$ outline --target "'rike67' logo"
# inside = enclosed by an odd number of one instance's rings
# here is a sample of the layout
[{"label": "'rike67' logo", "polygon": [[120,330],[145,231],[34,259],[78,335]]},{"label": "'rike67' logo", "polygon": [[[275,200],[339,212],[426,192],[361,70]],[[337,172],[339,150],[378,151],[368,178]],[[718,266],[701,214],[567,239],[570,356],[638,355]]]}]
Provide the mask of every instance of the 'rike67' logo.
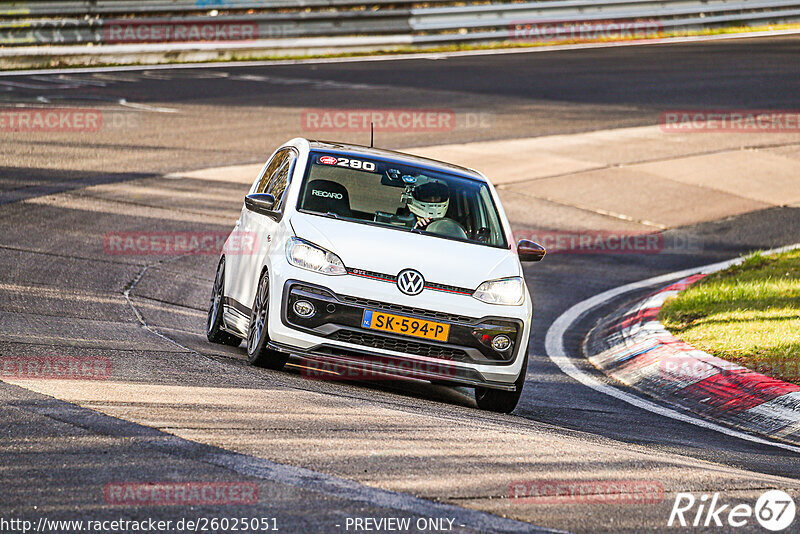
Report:
[{"label": "'rike67' logo", "polygon": [[744,503],[733,505],[719,503],[719,492],[712,495],[704,494],[697,498],[691,493],[677,493],[675,501],[667,525],[671,527],[675,524],[685,527],[689,526],[700,527],[732,527],[737,528],[747,526],[753,517],[761,527],[774,532],[781,531],[789,527],[795,519],[796,507],[793,498],[785,492],[780,490],[769,490],[762,494],[757,500],[754,506]]}]

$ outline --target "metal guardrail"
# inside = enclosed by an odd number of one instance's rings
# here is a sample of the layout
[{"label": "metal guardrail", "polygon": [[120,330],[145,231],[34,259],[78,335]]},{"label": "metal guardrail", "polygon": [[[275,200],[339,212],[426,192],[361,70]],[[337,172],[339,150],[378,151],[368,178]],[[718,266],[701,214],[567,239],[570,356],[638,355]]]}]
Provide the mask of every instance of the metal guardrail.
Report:
[{"label": "metal guardrail", "polygon": [[[491,41],[524,40],[541,27],[548,27],[547,34],[551,40],[574,38],[578,25],[594,26],[621,22],[663,30],[692,29],[734,24],[749,25],[800,20],[800,0],[558,0],[482,3],[452,4],[453,0],[360,0],[271,0],[267,1],[227,0],[46,0],[38,2],[0,2],[0,56],[12,56],[16,47],[24,47],[29,52],[42,45],[103,45],[85,49],[86,54],[108,53],[123,46],[127,54],[135,53],[137,45],[143,51],[194,49],[213,50],[251,50],[267,48],[271,51],[325,49],[329,51],[406,46],[426,46]],[[56,55],[67,47],[51,46],[48,53]]]},{"label": "metal guardrail", "polygon": [[269,38],[366,34],[407,33],[411,30],[409,24],[410,10],[381,10],[366,14],[358,12],[334,12],[260,13],[247,15],[195,16],[153,18],[149,17],[123,18],[71,18],[0,21],[0,45],[6,46],[40,44],[77,44],[81,43],[108,44],[128,42],[217,41],[251,40]]},{"label": "metal guardrail", "polygon": [[52,16],[67,15],[92,16],[112,14],[120,15],[164,13],[207,12],[212,10],[234,12],[242,12],[252,10],[274,10],[287,9],[297,11],[308,9],[317,9],[350,7],[359,8],[389,5],[400,6],[453,3],[453,0],[371,0],[367,2],[363,0],[265,0],[260,1],[242,0],[66,0],[44,0],[31,2],[0,2],[0,17],[29,16]]},{"label": "metal guardrail", "polygon": [[759,16],[757,10],[783,8],[800,8],[800,2],[796,0],[706,0],[700,1],[666,0],[659,1],[645,0],[606,0],[601,3],[581,0],[519,3],[500,6],[492,5],[420,9],[412,9],[411,28],[417,31],[437,31],[458,28],[472,28],[507,25],[520,22],[533,23],[540,21],[584,21],[634,19],[659,20],[662,24],[674,18],[687,17],[708,16],[712,14],[739,14],[747,16]]}]

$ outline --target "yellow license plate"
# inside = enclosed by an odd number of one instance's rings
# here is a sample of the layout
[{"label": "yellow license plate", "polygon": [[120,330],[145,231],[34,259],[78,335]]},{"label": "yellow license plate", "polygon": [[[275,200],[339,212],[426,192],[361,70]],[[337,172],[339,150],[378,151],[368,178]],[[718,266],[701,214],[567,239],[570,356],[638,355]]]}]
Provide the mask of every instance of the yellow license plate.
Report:
[{"label": "yellow license plate", "polygon": [[362,327],[377,330],[445,342],[448,340],[450,325],[424,320],[411,318],[369,310],[365,310],[362,321]]}]

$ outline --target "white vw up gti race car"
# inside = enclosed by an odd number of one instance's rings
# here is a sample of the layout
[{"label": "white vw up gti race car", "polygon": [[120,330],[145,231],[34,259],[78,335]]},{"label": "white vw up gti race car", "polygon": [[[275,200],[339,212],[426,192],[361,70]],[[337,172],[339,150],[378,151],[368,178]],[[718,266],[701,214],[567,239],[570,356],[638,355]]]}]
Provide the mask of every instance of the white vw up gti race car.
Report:
[{"label": "white vw up gti race car", "polygon": [[[210,341],[236,346],[246,338],[248,358],[252,364],[280,370],[292,354],[310,362],[333,364],[341,368],[368,367],[378,375],[474,387],[479,408],[510,413],[518,402],[525,379],[533,304],[524,280],[520,261],[539,261],[545,254],[544,248],[528,240],[514,244],[509,224],[492,184],[479,172],[428,159],[367,147],[294,139],[277,150],[265,165],[247,195],[241,214],[219,260],[207,322],[207,336]],[[245,252],[240,242],[252,243]]]}]

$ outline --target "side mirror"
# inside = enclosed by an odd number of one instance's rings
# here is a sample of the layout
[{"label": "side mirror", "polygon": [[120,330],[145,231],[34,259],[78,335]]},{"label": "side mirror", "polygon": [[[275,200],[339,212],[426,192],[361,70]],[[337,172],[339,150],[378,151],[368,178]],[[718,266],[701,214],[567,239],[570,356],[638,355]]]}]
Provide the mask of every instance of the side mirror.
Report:
[{"label": "side mirror", "polygon": [[546,255],[546,251],[544,247],[532,241],[526,240],[519,240],[517,247],[518,254],[520,262],[538,262]]},{"label": "side mirror", "polygon": [[245,205],[248,210],[265,215],[274,215],[275,199],[273,195],[265,193],[256,193],[245,196]]}]

